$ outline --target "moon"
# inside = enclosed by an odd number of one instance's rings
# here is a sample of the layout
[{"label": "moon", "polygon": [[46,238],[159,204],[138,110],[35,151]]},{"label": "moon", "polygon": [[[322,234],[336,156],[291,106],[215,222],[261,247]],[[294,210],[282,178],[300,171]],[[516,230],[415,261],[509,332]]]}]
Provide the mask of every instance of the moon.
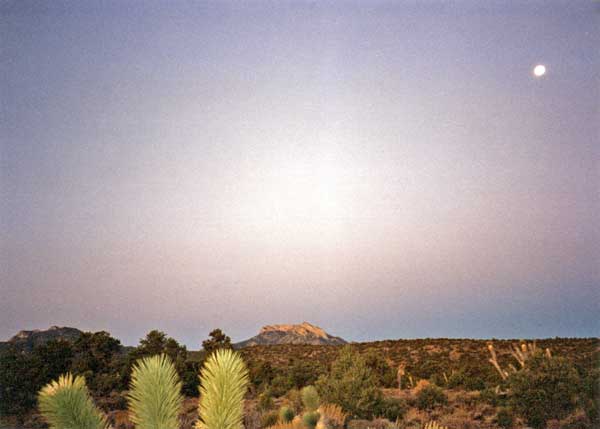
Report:
[{"label": "moon", "polygon": [[540,77],[544,76],[546,72],[546,68],[544,65],[540,64],[534,67],[533,72],[536,77]]}]

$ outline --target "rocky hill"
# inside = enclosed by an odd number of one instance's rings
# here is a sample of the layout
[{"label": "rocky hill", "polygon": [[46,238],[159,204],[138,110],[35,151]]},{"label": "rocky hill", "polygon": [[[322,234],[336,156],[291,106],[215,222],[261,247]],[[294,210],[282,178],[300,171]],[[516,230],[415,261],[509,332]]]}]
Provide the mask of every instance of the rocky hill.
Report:
[{"label": "rocky hill", "polygon": [[329,334],[322,329],[307,322],[303,322],[302,324],[294,325],[285,324],[264,326],[260,331],[259,334],[247,340],[238,343],[233,346],[236,348],[241,348],[250,346],[261,345],[296,344],[321,345],[337,345],[346,344],[346,341],[339,337],[333,336]]},{"label": "rocky hill", "polygon": [[6,342],[0,342],[0,350],[11,346],[21,351],[31,351],[36,346],[44,344],[51,340],[56,340],[60,339],[68,341],[74,341],[78,339],[83,332],[75,328],[53,326],[46,330],[41,330],[21,331]]}]

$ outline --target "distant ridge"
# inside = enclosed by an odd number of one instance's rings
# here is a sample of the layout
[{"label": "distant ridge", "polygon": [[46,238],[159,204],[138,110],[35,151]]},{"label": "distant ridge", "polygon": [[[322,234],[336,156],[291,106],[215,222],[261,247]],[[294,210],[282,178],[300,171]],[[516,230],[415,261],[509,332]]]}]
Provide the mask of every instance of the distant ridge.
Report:
[{"label": "distant ridge", "polygon": [[234,348],[240,348],[257,345],[295,344],[326,345],[340,345],[348,343],[343,339],[329,334],[319,327],[306,322],[301,323],[295,325],[285,324],[271,325],[265,326],[260,330],[259,334],[247,340],[234,344]]},{"label": "distant ridge", "polygon": [[11,346],[20,351],[29,352],[36,346],[45,344],[52,340],[57,340],[61,339],[67,341],[74,342],[81,336],[82,332],[76,328],[52,326],[47,330],[34,330],[28,331],[26,330],[20,331],[7,342],[0,342],[0,350]]}]

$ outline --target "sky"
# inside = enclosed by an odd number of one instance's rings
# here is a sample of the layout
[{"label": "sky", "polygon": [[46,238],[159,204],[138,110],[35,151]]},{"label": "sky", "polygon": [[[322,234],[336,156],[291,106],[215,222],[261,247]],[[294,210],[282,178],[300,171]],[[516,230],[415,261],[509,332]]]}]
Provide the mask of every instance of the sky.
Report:
[{"label": "sky", "polygon": [[[48,2],[2,0],[0,6],[0,340],[25,329],[71,326],[90,331],[106,330],[131,346],[152,329],[159,329],[194,349],[218,326],[236,341],[249,338],[265,324],[310,322],[350,341],[427,337],[514,338],[600,336],[600,3],[592,1],[284,1],[270,2],[124,1]],[[547,73],[536,78],[533,67],[545,64]]]}]

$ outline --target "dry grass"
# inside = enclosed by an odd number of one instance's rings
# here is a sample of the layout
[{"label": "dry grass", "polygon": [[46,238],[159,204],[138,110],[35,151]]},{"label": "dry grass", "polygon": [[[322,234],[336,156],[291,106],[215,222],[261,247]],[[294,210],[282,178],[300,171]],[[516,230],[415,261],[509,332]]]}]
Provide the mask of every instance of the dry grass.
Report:
[{"label": "dry grass", "polygon": [[321,406],[318,410],[325,425],[330,428],[341,428],[344,426],[345,422],[348,417],[348,414],[342,410],[342,409],[339,405],[331,404],[326,404]]}]

